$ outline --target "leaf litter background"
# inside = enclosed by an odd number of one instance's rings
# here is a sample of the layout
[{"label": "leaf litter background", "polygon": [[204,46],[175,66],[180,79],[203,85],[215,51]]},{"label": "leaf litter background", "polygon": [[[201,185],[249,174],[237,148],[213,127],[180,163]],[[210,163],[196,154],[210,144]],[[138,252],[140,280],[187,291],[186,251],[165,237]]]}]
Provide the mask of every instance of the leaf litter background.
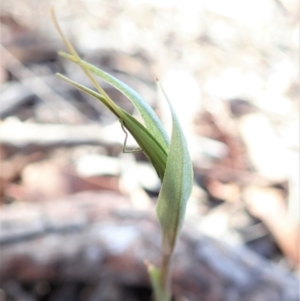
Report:
[{"label": "leaf litter background", "polygon": [[[121,154],[124,135],[119,123],[102,105],[57,79],[54,75],[58,71],[88,86],[88,81],[76,67],[58,57],[56,51],[64,49],[50,21],[49,8],[53,4],[65,33],[85,59],[116,76],[137,90],[153,107],[170,129],[169,112],[154,83],[154,77],[159,77],[172,100],[187,137],[195,171],[195,184],[188,208],[182,238],[179,242],[174,274],[174,290],[177,300],[297,300],[299,285],[296,276],[299,270],[299,72],[299,2],[292,0],[239,1],[235,0],[167,1],[5,1],[1,1],[1,64],[0,69],[1,91],[1,239],[0,273],[1,283],[0,300],[150,300],[151,294],[143,260],[159,262],[159,234],[153,210],[160,185],[157,176],[142,154]],[[134,109],[123,96],[104,84],[107,91],[118,104],[133,113]],[[250,276],[255,265],[257,282]],[[134,140],[129,140],[128,147],[135,147]]]}]

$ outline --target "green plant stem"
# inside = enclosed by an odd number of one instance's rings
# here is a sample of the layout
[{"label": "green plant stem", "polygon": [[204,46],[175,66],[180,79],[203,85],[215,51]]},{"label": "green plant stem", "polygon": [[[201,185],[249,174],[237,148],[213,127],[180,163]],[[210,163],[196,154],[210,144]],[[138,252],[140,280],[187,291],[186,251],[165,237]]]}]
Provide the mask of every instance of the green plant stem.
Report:
[{"label": "green plant stem", "polygon": [[162,301],[170,301],[171,296],[170,293],[170,278],[171,262],[172,252],[165,254],[163,254],[161,265],[161,285],[162,289],[165,293],[164,300]]}]

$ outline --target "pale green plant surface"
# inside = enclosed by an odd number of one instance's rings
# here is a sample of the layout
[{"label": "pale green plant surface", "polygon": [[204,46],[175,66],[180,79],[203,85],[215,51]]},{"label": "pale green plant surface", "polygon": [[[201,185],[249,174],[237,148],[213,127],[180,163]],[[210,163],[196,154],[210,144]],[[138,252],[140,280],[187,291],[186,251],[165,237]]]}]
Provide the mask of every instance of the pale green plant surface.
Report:
[{"label": "pale green plant surface", "polygon": [[[162,145],[165,150],[167,150],[169,146],[169,138],[166,132],[159,119],[153,110],[150,106],[137,92],[127,85],[116,78],[96,67],[82,60],[81,61],[82,65],[90,71],[111,85],[125,95],[135,106],[138,110],[142,117],[145,123],[146,127],[153,136],[157,138],[158,142]],[[61,56],[70,60],[76,63],[76,59],[72,56],[64,52],[58,52]]]},{"label": "pale green plant surface", "polygon": [[157,204],[156,211],[162,230],[162,259],[161,280],[162,286],[167,288],[167,294],[168,292],[169,283],[170,261],[175,245],[179,230],[181,226],[185,215],[186,205],[192,189],[193,179],[193,172],[192,165],[185,138],[175,112],[162,87],[161,89],[167,99],[170,109],[172,117],[172,132],[166,167],[164,180],[162,181],[162,185]]},{"label": "pale green plant surface", "polygon": [[151,284],[154,292],[154,297],[156,301],[169,301],[170,299],[170,294],[168,290],[162,284],[162,280],[161,275],[162,277],[161,269],[158,268],[151,264],[148,264],[147,267],[148,273],[150,277]]},{"label": "pale green plant surface", "polygon": [[111,110],[120,120],[121,124],[125,126],[128,131],[130,132],[155,168],[161,180],[162,180],[164,176],[167,159],[167,151],[161,146],[157,140],[143,125],[123,109],[117,106],[118,110],[117,112],[112,108],[110,106],[106,99],[100,94],[80,84],[75,82],[64,76],[60,74],[58,74],[59,77],[86,93],[91,95],[99,100]]},{"label": "pale green plant surface", "polygon": [[[193,180],[193,174],[192,165],[185,138],[175,112],[162,87],[160,87],[169,105],[172,117],[172,132],[170,141],[159,119],[147,102],[136,92],[124,83],[96,67],[82,60],[69,42],[64,36],[58,25],[53,10],[52,13],[53,20],[60,35],[70,53],[60,52],[60,55],[78,64],[89,78],[97,90],[97,92],[71,80],[59,73],[58,76],[72,85],[99,100],[113,113],[119,118],[122,128],[125,127],[132,135],[155,169],[162,183],[161,190],[158,199],[156,210],[157,216],[161,226],[162,234],[162,261],[160,269],[148,263],[148,271],[153,288],[156,301],[169,301],[171,297],[170,288],[170,268],[171,258],[184,217],[187,202],[191,192]],[[145,126],[123,109],[115,104],[94,78],[92,73],[113,86],[121,92],[135,105],[145,122]]]}]

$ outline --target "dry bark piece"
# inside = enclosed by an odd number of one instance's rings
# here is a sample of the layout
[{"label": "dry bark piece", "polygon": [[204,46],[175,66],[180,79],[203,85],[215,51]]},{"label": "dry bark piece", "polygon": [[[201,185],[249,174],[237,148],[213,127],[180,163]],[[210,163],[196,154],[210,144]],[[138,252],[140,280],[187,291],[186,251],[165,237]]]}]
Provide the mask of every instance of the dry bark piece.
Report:
[{"label": "dry bark piece", "polygon": [[[118,177],[100,176],[86,177],[82,176],[65,163],[60,162],[54,159],[55,160],[46,160],[30,164],[25,167],[21,175],[22,182],[20,187],[22,188],[23,192],[21,199],[27,201],[41,201],[53,199],[82,191],[93,190],[110,190],[118,192],[120,191]],[[12,189],[8,192],[13,193]],[[44,177],[40,177],[42,173]]]},{"label": "dry bark piece", "polygon": [[34,94],[28,89],[26,87],[19,83],[9,83],[5,88],[1,89],[1,105],[0,118],[6,117],[12,114],[22,106],[24,105],[33,99]]},{"label": "dry bark piece", "polygon": [[[154,263],[159,263],[160,245],[159,228],[153,212],[134,211],[127,198],[113,193],[82,193],[59,200],[35,205],[31,204],[8,207],[3,210],[2,219],[0,281],[14,280],[19,281],[55,280],[74,281],[96,281],[104,277],[126,285],[150,285],[143,261],[146,259]],[[203,300],[208,301],[256,300],[273,301],[296,301],[298,296],[298,282],[293,276],[269,263],[245,248],[230,247],[225,244],[204,236],[186,225],[183,230],[174,258],[173,289],[176,296],[184,296],[191,301]]]},{"label": "dry bark piece", "polygon": [[88,144],[104,145],[110,143],[102,136],[103,128],[98,125],[61,125],[41,124],[37,124],[17,122],[4,122],[1,126],[1,143],[5,145],[20,147],[33,146],[31,145],[46,147],[75,145]]},{"label": "dry bark piece", "polygon": [[250,212],[255,216],[262,220],[268,228],[274,237],[282,251],[293,264],[300,267],[300,251],[299,247],[300,235],[300,230],[296,220],[295,222],[292,216],[289,216],[287,207],[281,192],[278,189],[272,188],[252,187],[247,187],[243,192],[245,201]]},{"label": "dry bark piece", "polygon": [[3,155],[3,156],[0,160],[1,171],[0,174],[0,196],[1,198],[6,195],[7,195],[11,185],[13,186],[12,181],[16,180],[20,175],[25,166],[29,163],[37,160],[43,155],[40,153],[36,152],[28,155],[24,154],[17,154],[8,159],[5,154],[1,154],[0,156]]},{"label": "dry bark piece", "polygon": [[[5,68],[15,76],[24,86],[30,90],[39,97],[42,101],[46,103],[49,108],[56,114],[57,120],[59,123],[63,120],[68,122],[73,122],[78,123],[86,120],[85,116],[74,106],[54,91],[54,89],[47,84],[43,79],[37,76],[29,69],[18,60],[4,45],[0,45],[1,54],[4,58],[5,64]],[[57,110],[53,104],[54,100],[57,104],[61,104],[65,110]],[[72,119],[68,114],[72,113]],[[68,112],[66,112],[66,107],[67,109]]]}]

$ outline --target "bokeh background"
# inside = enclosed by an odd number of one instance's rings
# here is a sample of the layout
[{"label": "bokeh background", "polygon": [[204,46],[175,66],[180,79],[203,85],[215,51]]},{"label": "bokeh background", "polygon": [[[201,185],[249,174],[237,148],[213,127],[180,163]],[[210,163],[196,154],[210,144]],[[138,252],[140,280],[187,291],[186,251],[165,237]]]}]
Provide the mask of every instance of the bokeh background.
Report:
[{"label": "bokeh background", "polygon": [[[37,301],[88,301],[151,300],[151,292],[144,260],[159,264],[160,233],[155,216],[155,206],[160,184],[155,172],[142,153],[122,154],[124,134],[117,119],[101,104],[58,79],[54,73],[59,72],[87,86],[92,86],[82,72],[73,64],[58,57],[57,51],[65,49],[53,26],[49,11],[51,6],[55,8],[60,26],[83,58],[129,84],[150,103],[170,131],[171,127],[169,111],[155,84],[155,76],[161,80],[176,110],[186,135],[194,167],[195,183],[187,209],[185,224],[174,261],[173,291],[177,300],[233,301],[237,300],[298,301],[299,240],[299,2],[295,0],[195,0],[128,0],[118,1],[73,0],[31,1],[2,0],[0,15],[1,26],[0,105],[0,146],[1,168],[0,177],[1,207],[0,300]],[[102,83],[108,94],[121,106],[134,115],[135,110],[126,98],[107,84]],[[135,142],[129,138],[127,148],[135,148]]]}]

